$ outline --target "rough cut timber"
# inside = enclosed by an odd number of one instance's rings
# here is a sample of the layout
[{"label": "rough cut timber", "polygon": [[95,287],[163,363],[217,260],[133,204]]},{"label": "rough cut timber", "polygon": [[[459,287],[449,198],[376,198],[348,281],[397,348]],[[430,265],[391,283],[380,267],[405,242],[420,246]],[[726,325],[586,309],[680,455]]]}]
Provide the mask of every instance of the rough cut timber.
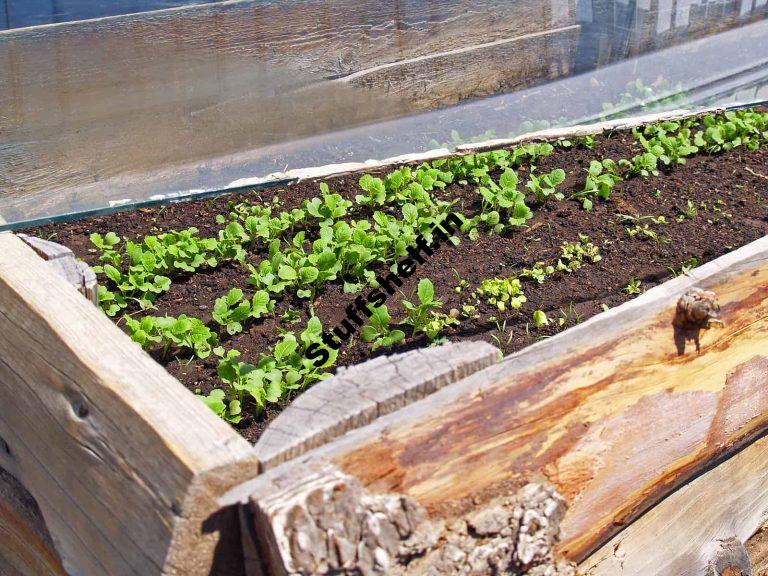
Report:
[{"label": "rough cut timber", "polygon": [[74,575],[191,575],[211,573],[225,518],[214,500],[228,488],[257,474],[258,465],[251,446],[166,372],[62,278],[50,272],[48,265],[17,237],[6,232],[0,236],[0,437],[6,450],[1,466],[13,474],[36,500],[67,572]]},{"label": "rough cut timber", "polygon": [[[366,494],[401,496],[425,511],[431,521],[452,521],[486,509],[499,498],[510,497],[527,482],[545,481],[551,484],[569,505],[562,523],[559,553],[578,562],[660,500],[717,461],[753,441],[768,428],[768,241],[767,237],[652,290],[637,299],[551,339],[543,341],[487,369],[271,471],[248,484],[262,538],[279,543],[286,526],[261,515],[281,493],[262,489],[275,479],[288,479],[308,464],[317,470],[319,484],[330,474],[353,479]],[[673,326],[678,299],[693,286],[716,293],[725,327],[691,334]],[[271,551],[273,569],[287,571],[303,548],[298,543]],[[700,352],[693,344],[699,338]]]},{"label": "rough cut timber", "polygon": [[[618,534],[583,562],[580,566],[584,576],[647,576],[651,574],[682,576],[722,576],[722,571],[714,573],[706,571],[716,558],[722,557],[721,549],[724,542],[730,542],[727,556],[737,564],[743,576],[748,576],[750,563],[743,553],[741,546],[768,518],[768,438],[763,437],[673,493]],[[766,573],[764,565],[761,570],[752,570],[754,576],[761,576]],[[768,378],[767,374],[762,375],[764,387]],[[751,561],[763,560],[758,554]]]},{"label": "rough cut timber", "polygon": [[268,469],[317,447],[351,430],[373,422],[377,418],[418,400],[450,384],[491,365],[500,358],[501,353],[496,347],[484,342],[447,343],[439,347],[420,349],[390,356],[384,356],[347,368],[342,368],[332,377],[317,384],[300,396],[268,426],[255,448],[263,470]]},{"label": "rough cut timber", "polygon": [[57,243],[24,234],[18,234],[18,237],[35,250],[35,252],[47,262],[51,269],[61,276],[85,296],[90,301],[98,307],[98,285],[95,273],[85,262],[77,260],[73,252],[68,248]]}]

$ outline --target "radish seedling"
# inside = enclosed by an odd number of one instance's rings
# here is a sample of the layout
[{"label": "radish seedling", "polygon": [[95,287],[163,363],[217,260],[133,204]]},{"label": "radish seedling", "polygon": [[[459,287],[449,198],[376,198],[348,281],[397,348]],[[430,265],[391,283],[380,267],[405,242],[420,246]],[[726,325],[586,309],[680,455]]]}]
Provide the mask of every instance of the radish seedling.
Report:
[{"label": "radish seedling", "polygon": [[548,173],[537,176],[532,168],[526,187],[534,193],[536,200],[540,205],[546,202],[549,198],[553,198],[557,200],[562,200],[565,196],[561,193],[556,191],[556,186],[562,183],[565,179],[565,174],[564,170],[558,168]]},{"label": "radish seedling", "polygon": [[362,328],[361,333],[361,338],[366,342],[371,343],[371,349],[374,351],[380,347],[390,347],[403,341],[405,337],[405,333],[398,329],[390,329],[391,318],[386,305],[371,309],[372,314],[369,319],[370,324]]},{"label": "radish seedling", "polygon": [[421,332],[427,333],[427,326],[430,321],[433,312],[439,310],[442,306],[442,301],[435,299],[434,286],[431,280],[424,278],[418,284],[417,291],[418,305],[406,300],[401,301],[406,311],[406,318],[403,322],[412,326],[413,336]]}]

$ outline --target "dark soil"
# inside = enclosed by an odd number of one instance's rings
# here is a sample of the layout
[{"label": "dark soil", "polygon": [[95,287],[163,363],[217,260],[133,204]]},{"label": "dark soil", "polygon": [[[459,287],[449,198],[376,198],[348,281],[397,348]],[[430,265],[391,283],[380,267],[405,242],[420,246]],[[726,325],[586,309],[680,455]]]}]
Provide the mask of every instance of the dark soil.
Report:
[{"label": "dark soil", "polygon": [[[460,307],[466,295],[455,292],[459,277],[475,287],[486,278],[506,277],[538,261],[556,263],[561,245],[585,234],[600,248],[602,260],[570,274],[558,273],[542,286],[525,281],[524,288],[528,301],[520,310],[500,314],[492,308],[481,309],[480,320],[464,320],[459,328],[446,336],[451,340],[485,340],[501,348],[506,355],[601,312],[604,305],[614,307],[632,298],[624,289],[632,279],[640,280],[644,291],[668,279],[693,257],[702,264],[768,234],[768,152],[764,149],[756,151],[738,150],[718,155],[700,155],[689,159],[687,164],[648,179],[636,178],[618,184],[610,202],[596,202],[593,211],[585,211],[574,201],[551,202],[537,208],[527,230],[480,238],[476,243],[465,238],[459,247],[443,246],[402,286],[402,292],[410,298],[420,278],[431,278],[445,311]],[[38,228],[28,232],[66,245],[87,262],[97,264],[88,239],[89,233],[114,231],[133,240],[150,233],[196,226],[203,236],[217,234],[216,215],[226,213],[233,203],[271,202],[274,195],[281,199],[280,209],[299,207],[302,201],[318,195],[318,181],[306,181],[264,192],[236,194]],[[214,300],[236,285],[250,293],[245,270],[231,264],[174,280],[171,290],[158,298],[154,315],[189,314],[209,322]],[[632,157],[639,150],[631,134],[615,133],[609,137],[598,137],[595,148],[555,149],[554,155],[538,160],[539,173],[562,167],[566,172],[565,196],[583,187],[585,168],[592,159]],[[278,328],[302,330],[307,318],[306,305],[289,298],[278,304],[275,316],[255,322],[234,338],[220,332],[223,345],[239,349],[244,360],[253,362],[279,338]],[[190,390],[206,393],[218,385],[215,357],[204,361],[158,360]],[[355,297],[344,293],[340,284],[327,286],[314,305],[325,328],[332,328],[346,316],[344,309]],[[651,227],[658,233],[658,240],[630,238],[617,213],[664,216],[669,224]],[[453,184],[440,197],[461,199],[457,208],[466,214],[479,210],[478,196],[472,187]],[[278,406],[257,418],[249,417],[237,427],[242,435],[253,442],[282,407]],[[355,364],[371,356],[368,345],[358,339],[339,354],[339,365]],[[358,192],[357,175],[327,179],[330,189],[352,199]],[[555,322],[539,331],[530,324],[534,310],[543,310]],[[392,296],[387,303],[394,320],[401,320],[404,314],[398,298]],[[287,309],[300,310],[301,321],[291,326],[280,319]],[[677,221],[688,208],[688,199],[696,205],[697,215]],[[426,345],[423,340],[407,340],[399,350]],[[265,252],[248,255],[253,264],[263,258]],[[567,319],[564,327],[555,326],[559,317]],[[521,182],[526,180],[526,168],[519,170]]]}]

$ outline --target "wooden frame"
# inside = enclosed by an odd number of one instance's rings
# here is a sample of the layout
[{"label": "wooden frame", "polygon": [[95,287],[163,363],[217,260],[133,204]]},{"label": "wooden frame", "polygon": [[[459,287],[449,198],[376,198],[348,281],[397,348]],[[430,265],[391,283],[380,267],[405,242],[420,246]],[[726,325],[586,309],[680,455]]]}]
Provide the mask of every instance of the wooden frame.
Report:
[{"label": "wooden frame", "polygon": [[[757,530],[768,513],[768,499],[764,489],[765,441],[752,442],[768,430],[768,360],[765,355],[768,326],[768,236],[652,290],[641,297],[527,349],[407,407],[272,470],[230,494],[253,509],[250,531],[257,535],[269,574],[292,574],[333,560],[313,554],[322,544],[297,549],[293,539],[299,532],[313,534],[313,522],[341,522],[345,519],[318,519],[311,510],[333,510],[327,491],[346,490],[359,495],[352,509],[359,510],[366,498],[405,498],[411,507],[428,510],[434,539],[445,543],[450,523],[495,509],[499,498],[512,498],[520,485],[535,479],[553,484],[570,506],[560,525],[559,553],[578,563],[593,554],[585,566],[595,574],[670,574],[690,576],[702,575],[716,556],[716,540],[737,537],[741,542]],[[724,329],[706,333],[680,331],[673,323],[679,298],[694,286],[714,291],[723,308]],[[426,552],[427,569],[409,565],[403,574],[434,574],[428,553],[443,554],[440,548]],[[725,457],[729,460],[681,490],[689,481]],[[633,525],[639,516],[672,493],[668,500]],[[600,547],[624,526],[630,527],[599,551]],[[669,518],[676,519],[673,539],[660,530],[671,530]],[[387,553],[410,546],[409,536]],[[352,549],[370,545],[367,540],[351,541]],[[625,543],[620,560],[616,560],[617,543]],[[360,554],[349,562],[365,562]]]},{"label": "wooden frame", "polygon": [[250,445],[216,417],[153,360],[130,342],[125,335],[39,258],[32,249],[11,233],[0,234],[0,350],[0,397],[3,408],[0,418],[0,435],[8,449],[1,453],[0,465],[18,479],[35,498],[62,557],[64,568],[73,574],[183,574],[208,573],[219,540],[215,500],[225,489],[258,473],[258,463]]}]

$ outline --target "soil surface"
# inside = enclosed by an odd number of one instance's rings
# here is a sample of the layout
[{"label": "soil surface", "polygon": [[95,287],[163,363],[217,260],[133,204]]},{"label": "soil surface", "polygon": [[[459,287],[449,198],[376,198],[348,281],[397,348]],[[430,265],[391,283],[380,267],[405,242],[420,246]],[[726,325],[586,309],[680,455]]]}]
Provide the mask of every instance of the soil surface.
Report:
[{"label": "soil surface", "polygon": [[[553,201],[533,207],[535,214],[527,228],[479,238],[475,243],[464,237],[458,247],[443,244],[400,289],[411,301],[420,278],[431,278],[445,312],[460,307],[470,289],[459,293],[454,289],[462,278],[473,288],[488,278],[510,276],[538,261],[556,264],[562,243],[576,241],[583,233],[599,248],[603,259],[571,273],[557,273],[541,286],[527,279],[523,285],[527,301],[520,310],[501,313],[489,306],[480,306],[480,319],[464,319],[458,328],[445,334],[449,340],[486,340],[509,354],[634,297],[626,289],[631,280],[639,281],[642,292],[680,273],[683,265],[704,263],[768,234],[768,151],[739,149],[722,154],[693,156],[686,164],[663,172],[657,177],[633,178],[618,184],[610,201],[597,201],[592,211],[584,211],[578,201]],[[272,202],[273,196],[280,197],[280,210],[288,210],[319,194],[318,181],[306,181],[266,191],[226,195],[213,199],[187,202],[38,228],[25,231],[69,246],[78,257],[93,265],[98,264],[88,237],[93,232],[113,232],[137,241],[147,234],[196,226],[204,237],[217,235],[216,214],[226,214],[235,203]],[[250,294],[247,271],[236,264],[227,264],[186,277],[173,277],[172,289],[158,298],[153,315],[186,315],[197,316],[219,332],[222,345],[240,350],[243,360],[253,362],[280,338],[279,329],[302,330],[308,317],[307,302],[289,298],[279,301],[274,315],[247,325],[244,332],[231,338],[210,319],[214,301],[235,286]],[[595,147],[556,148],[551,156],[538,159],[538,173],[563,167],[568,178],[558,189],[568,195],[582,189],[589,160],[630,158],[640,150],[631,133],[618,132],[597,138]],[[190,361],[186,358],[156,359],[191,390],[205,393],[221,385],[216,374],[217,358]],[[341,282],[326,286],[315,301],[315,311],[327,330],[346,318],[345,308],[355,296],[343,293]],[[438,195],[445,199],[459,198],[457,209],[465,214],[479,213],[479,197],[474,187],[452,184]],[[658,238],[630,237],[620,214],[665,217],[667,224],[649,224]],[[248,416],[237,428],[243,436],[253,442],[289,399],[256,417]],[[357,339],[340,351],[338,365],[354,364],[372,356],[368,344]],[[325,179],[331,190],[351,200],[359,192],[357,174]],[[404,311],[396,294],[386,302],[395,322],[404,319]],[[542,309],[552,322],[540,330],[532,326],[532,312]],[[396,351],[427,345],[425,339],[407,339]],[[294,325],[281,319],[289,308],[300,312]],[[265,257],[266,248],[249,254],[248,261],[255,264]],[[529,168],[518,169],[522,190]]]}]

